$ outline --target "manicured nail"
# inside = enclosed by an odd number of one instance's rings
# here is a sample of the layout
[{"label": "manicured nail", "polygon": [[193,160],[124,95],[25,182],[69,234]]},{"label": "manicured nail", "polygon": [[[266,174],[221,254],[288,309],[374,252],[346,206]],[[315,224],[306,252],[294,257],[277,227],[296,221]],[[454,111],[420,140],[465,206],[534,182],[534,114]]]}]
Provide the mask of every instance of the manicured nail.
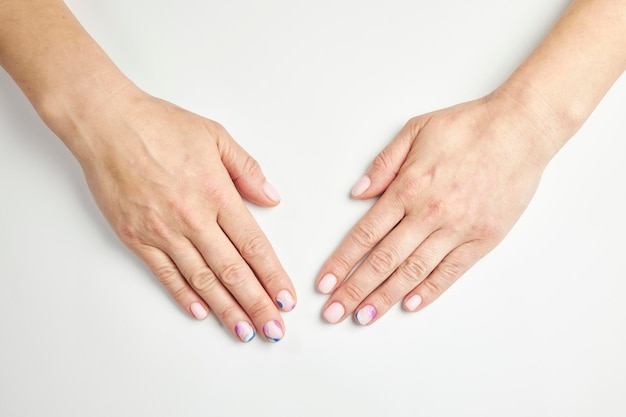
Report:
[{"label": "manicured nail", "polygon": [[326,274],[320,281],[318,285],[318,290],[324,294],[329,294],[336,285],[338,280],[337,279],[335,275],[331,274]]},{"label": "manicured nail", "polygon": [[376,308],[370,305],[367,305],[359,310],[356,314],[356,319],[358,323],[362,325],[366,325],[372,321],[375,317],[377,313],[377,312]]},{"label": "manicured nail", "polygon": [[365,175],[355,184],[351,191],[351,194],[353,197],[357,197],[362,194],[369,188],[371,184],[371,180],[369,176]]},{"label": "manicured nail", "polygon": [[279,341],[283,338],[284,334],[283,329],[279,321],[273,320],[265,324],[263,328],[263,331],[266,337],[269,341],[274,343]]},{"label": "manicured nail", "polygon": [[250,342],[254,338],[256,334],[253,327],[249,323],[245,321],[240,321],[235,327],[235,331],[240,340],[245,343]]},{"label": "manicured nail", "polygon": [[281,310],[287,312],[291,311],[295,308],[296,304],[294,299],[290,292],[286,290],[282,290],[277,294],[276,301]]},{"label": "manicured nail", "polygon": [[198,302],[195,302],[191,304],[190,309],[191,312],[196,319],[201,320],[205,319],[208,315],[208,313],[206,309]]},{"label": "manicured nail", "polygon": [[346,312],[344,308],[339,302],[335,302],[331,304],[323,311],[323,316],[326,320],[328,322],[332,324],[339,322]]},{"label": "manicured nail", "polygon": [[405,302],[405,308],[409,311],[414,311],[420,306],[422,302],[422,298],[420,295],[416,294],[412,296]]},{"label": "manicured nail", "polygon": [[265,194],[268,198],[274,202],[279,202],[281,199],[281,197],[277,190],[270,183],[266,181],[263,185],[263,190]]}]

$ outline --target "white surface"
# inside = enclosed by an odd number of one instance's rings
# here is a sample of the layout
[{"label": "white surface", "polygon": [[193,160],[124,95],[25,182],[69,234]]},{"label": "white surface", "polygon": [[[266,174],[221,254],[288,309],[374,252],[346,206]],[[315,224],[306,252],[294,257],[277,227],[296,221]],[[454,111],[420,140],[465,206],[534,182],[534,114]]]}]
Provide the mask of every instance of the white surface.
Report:
[{"label": "white surface", "polygon": [[395,308],[371,328],[359,328],[349,320],[335,327],[322,323],[319,312],[326,298],[314,292],[314,280],[321,264],[370,203],[350,201],[347,193],[372,159],[409,117],[484,95],[503,81],[544,35],[568,1],[386,1],[273,1],[185,2],[145,0],[68,1],[85,26],[129,76],[145,90],[222,123],[261,164],[284,198],[276,210],[252,208],[300,292],[298,309],[286,315],[287,337],[275,346],[257,339],[247,346],[233,341],[213,318],[198,323],[183,315],[138,260],[118,242],[92,201],[76,161],[42,123],[9,77],[0,71],[0,279],[0,416],[391,416],[622,416],[626,414],[626,274],[624,270],[626,124],[626,80],[620,79],[583,128],[552,162],[530,207],[505,241],[427,310],[412,316]]}]

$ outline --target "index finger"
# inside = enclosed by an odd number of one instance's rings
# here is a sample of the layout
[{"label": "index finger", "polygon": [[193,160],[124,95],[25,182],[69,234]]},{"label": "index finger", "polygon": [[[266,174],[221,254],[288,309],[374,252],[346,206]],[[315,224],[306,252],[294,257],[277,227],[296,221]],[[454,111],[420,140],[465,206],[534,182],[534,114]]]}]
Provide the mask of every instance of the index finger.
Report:
[{"label": "index finger", "polygon": [[405,209],[399,200],[391,197],[387,191],[381,197],[352,228],[323,266],[318,277],[318,290],[325,294],[331,293],[340,283],[344,281],[360,260],[398,224],[405,215]]}]

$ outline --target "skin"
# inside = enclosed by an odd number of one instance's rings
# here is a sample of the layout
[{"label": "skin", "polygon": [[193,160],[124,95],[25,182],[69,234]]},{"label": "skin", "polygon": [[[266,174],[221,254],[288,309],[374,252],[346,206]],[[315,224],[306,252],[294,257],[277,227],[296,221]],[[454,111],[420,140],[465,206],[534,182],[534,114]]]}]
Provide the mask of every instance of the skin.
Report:
[{"label": "skin", "polygon": [[283,337],[285,327],[280,313],[295,307],[295,289],[267,239],[244,204],[242,197],[262,206],[275,206],[280,200],[278,193],[266,180],[257,162],[241,148],[219,124],[149,95],[126,78],[81,26],[61,0],[1,0],[0,5],[0,63],[20,87],[44,121],[68,147],[80,163],[93,196],[113,229],[124,243],[145,263],[180,306],[192,317],[203,319],[212,311],[230,334],[242,341],[249,341],[252,329],[274,343]]},{"label": "skin", "polygon": [[[246,342],[250,334],[235,330],[246,322],[272,342],[280,339],[285,333],[279,310],[279,294],[289,293],[282,310],[290,310],[295,302],[295,290],[267,240],[244,205],[241,196],[262,206],[276,206],[280,198],[264,177],[256,161],[241,148],[221,125],[148,95],[127,79],[88,35],[61,0],[0,0],[0,63],[15,80],[45,122],[67,146],[80,163],[95,200],[122,241],[141,258],[184,310],[202,320],[212,309],[231,334]],[[499,89],[480,99],[411,119],[393,141],[377,157],[363,179],[352,190],[356,199],[380,198],[350,232],[322,268],[317,282],[323,292],[331,294],[323,312],[328,321],[336,323],[353,314],[360,324],[371,324],[402,298],[405,309],[415,312],[433,302],[461,275],[502,240],[530,202],[548,162],[581,125],[626,67],[626,0],[575,0],[544,41]],[[349,272],[363,261],[353,274]]]},{"label": "skin", "polygon": [[434,301],[465,272],[504,238],[524,211],[538,187],[542,173],[551,159],[584,122],[614,82],[626,70],[626,0],[575,0],[543,41],[501,87],[482,98],[411,119],[391,142],[375,159],[366,174],[352,189],[352,197],[360,199],[380,197],[350,231],[321,269],[317,283],[321,292],[331,294],[321,313],[329,323],[338,323],[350,316],[363,325],[372,324],[399,301],[406,311],[419,311]]}]

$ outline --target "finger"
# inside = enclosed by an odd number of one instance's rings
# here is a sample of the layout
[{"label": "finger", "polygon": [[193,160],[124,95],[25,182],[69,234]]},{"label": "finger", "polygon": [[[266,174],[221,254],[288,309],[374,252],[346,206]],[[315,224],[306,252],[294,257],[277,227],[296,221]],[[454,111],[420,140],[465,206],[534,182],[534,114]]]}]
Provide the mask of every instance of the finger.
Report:
[{"label": "finger", "polygon": [[408,122],[400,131],[396,136],[374,159],[367,172],[353,187],[351,191],[352,198],[365,199],[371,198],[384,192],[391,183],[396,177],[410,150],[413,142],[419,131],[427,119],[423,118],[416,118]]},{"label": "finger", "polygon": [[277,342],[283,338],[285,327],[279,312],[271,299],[249,266],[240,255],[229,239],[216,224],[211,224],[205,232],[193,237],[193,242],[200,252],[209,268],[215,273],[221,283],[236,300],[250,318],[256,328],[262,331],[268,341]]},{"label": "finger", "polygon": [[440,230],[430,235],[396,270],[391,277],[365,299],[356,309],[355,319],[358,324],[365,325],[371,324],[384,314],[403,297],[430,275],[456,244],[457,238]]},{"label": "finger", "polygon": [[401,264],[420,244],[426,238],[430,232],[426,229],[420,227],[415,218],[407,218],[400,223],[365,259],[352,275],[339,287],[335,291],[331,296],[323,309],[323,317],[330,323],[338,323],[354,311],[356,307],[386,280],[390,277]]},{"label": "finger", "polygon": [[264,206],[275,206],[280,202],[281,198],[277,190],[266,179],[257,161],[250,155],[221,127],[219,134],[216,134],[218,147],[222,161],[237,189],[243,197],[256,204]]},{"label": "finger", "polygon": [[267,293],[281,310],[287,312],[293,310],[296,305],[296,292],[291,280],[283,267],[269,241],[243,203],[236,203],[234,207],[218,217],[218,222],[241,256],[251,268]]},{"label": "finger", "polygon": [[157,248],[149,246],[145,246],[136,251],[139,257],[143,260],[163,286],[174,299],[180,307],[184,310],[191,316],[201,321],[208,316],[210,310],[203,298],[198,295],[188,284],[186,280],[170,257]]},{"label": "finger", "polygon": [[317,280],[317,289],[324,294],[330,294],[349,274],[361,259],[398,224],[405,214],[404,208],[398,200],[384,194],[354,226],[342,241],[339,246],[322,267]]},{"label": "finger", "polygon": [[424,308],[430,304],[442,294],[473,265],[483,256],[479,245],[475,242],[468,242],[451,251],[439,264],[435,270],[412,291],[404,298],[403,305],[404,309],[409,312],[418,311]]},{"label": "finger", "polygon": [[251,341],[256,334],[252,321],[241,307],[208,266],[203,258],[193,244],[187,240],[184,240],[169,248],[172,258],[194,291],[206,301],[225,328],[236,338],[245,343]]}]

